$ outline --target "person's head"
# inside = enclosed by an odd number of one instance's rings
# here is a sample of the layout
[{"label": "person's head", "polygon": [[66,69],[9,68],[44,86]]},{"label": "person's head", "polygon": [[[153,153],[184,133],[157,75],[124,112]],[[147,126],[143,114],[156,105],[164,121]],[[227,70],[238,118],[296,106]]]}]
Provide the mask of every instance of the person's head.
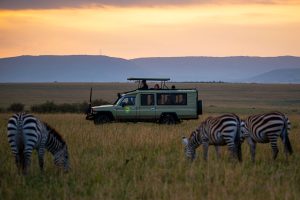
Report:
[{"label": "person's head", "polygon": [[142,84],[145,85],[146,85],[146,80],[142,80]]},{"label": "person's head", "polygon": [[159,89],[159,85],[157,84],[155,84],[154,89]]}]

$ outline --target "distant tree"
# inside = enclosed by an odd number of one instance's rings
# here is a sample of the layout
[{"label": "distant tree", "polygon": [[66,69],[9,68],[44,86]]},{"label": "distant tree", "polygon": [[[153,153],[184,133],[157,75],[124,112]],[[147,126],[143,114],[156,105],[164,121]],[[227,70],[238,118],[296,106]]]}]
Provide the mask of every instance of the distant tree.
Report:
[{"label": "distant tree", "polygon": [[55,102],[50,101],[46,101],[48,102],[39,105],[35,105],[31,106],[31,112],[42,113],[50,113],[57,112],[58,108],[57,110],[57,105],[53,103]]},{"label": "distant tree", "polygon": [[[40,104],[31,106],[31,112],[40,113],[85,113],[88,107],[89,106],[87,102],[80,103],[76,103],[68,104],[70,103],[56,104],[51,101],[47,101],[47,102]],[[110,103],[106,101],[101,99],[97,99],[93,101],[92,100],[92,105],[96,105],[98,106],[108,104]]]},{"label": "distant tree", "polygon": [[11,112],[15,112],[15,113],[24,111],[24,107],[25,105],[21,103],[14,103],[10,105],[7,110]]}]

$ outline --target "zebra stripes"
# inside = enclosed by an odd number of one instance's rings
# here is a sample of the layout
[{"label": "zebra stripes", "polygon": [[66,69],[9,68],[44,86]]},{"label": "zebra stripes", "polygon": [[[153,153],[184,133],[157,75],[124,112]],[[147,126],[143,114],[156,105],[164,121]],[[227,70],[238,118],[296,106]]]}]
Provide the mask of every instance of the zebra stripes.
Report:
[{"label": "zebra stripes", "polygon": [[185,146],[185,151],[186,157],[192,160],[195,158],[195,151],[198,146],[202,144],[204,152],[203,156],[205,161],[207,160],[208,154],[208,145],[215,145],[217,153],[217,155],[219,154],[218,150],[218,146],[227,145],[232,154],[232,156],[236,158],[240,161],[242,160],[241,150],[240,131],[240,121],[239,117],[234,114],[226,114],[218,117],[209,117],[198,127],[196,131],[193,131],[188,139],[184,137],[183,142]]},{"label": "zebra stripes", "polygon": [[282,139],[284,146],[286,157],[294,152],[293,151],[288,135],[291,125],[289,120],[287,116],[280,112],[271,112],[271,113],[252,115],[247,118],[242,124],[242,138],[246,139],[250,146],[250,150],[252,162],[256,160],[255,159],[256,143],[270,143],[272,148],[273,157],[274,161],[277,157],[279,151],[277,145],[278,136]]},{"label": "zebra stripes", "polygon": [[44,155],[46,149],[52,153],[54,157],[54,164],[60,167],[63,167],[66,172],[69,168],[69,163],[67,146],[65,142],[58,132],[56,131],[47,124],[41,121],[30,114],[20,113],[22,114],[15,114],[9,119],[7,127],[7,131],[8,141],[11,147],[12,153],[14,154],[17,167],[18,167],[19,171],[22,170],[23,174],[27,174],[27,172],[31,162],[31,155],[34,148],[38,151],[39,166],[42,172],[43,171],[44,163]]}]

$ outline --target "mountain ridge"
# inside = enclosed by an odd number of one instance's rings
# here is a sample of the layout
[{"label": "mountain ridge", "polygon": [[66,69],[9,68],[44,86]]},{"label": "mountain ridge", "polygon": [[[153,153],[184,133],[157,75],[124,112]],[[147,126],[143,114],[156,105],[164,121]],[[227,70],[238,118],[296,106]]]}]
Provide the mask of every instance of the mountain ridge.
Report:
[{"label": "mountain ridge", "polygon": [[[300,69],[300,57],[292,56],[263,57],[249,56],[212,57],[204,56],[163,57],[152,57],[128,59],[99,55],[44,55],[36,56],[24,55],[14,57],[0,58],[0,82],[52,82],[56,81],[61,82],[125,82],[128,77],[138,76],[141,77],[170,77],[172,81],[195,81],[199,82],[206,81],[239,82],[249,82],[249,80],[255,81],[255,77],[274,70],[280,70]],[[296,77],[294,83],[300,83]],[[285,82],[286,81],[282,80],[277,83]],[[297,70],[296,75],[300,77]],[[272,82],[275,80],[267,80]]]},{"label": "mountain ridge", "polygon": [[251,78],[247,81],[249,82],[262,83],[278,83],[276,82],[284,83],[300,83],[300,68],[293,68],[291,69],[279,69],[270,71],[259,75]]}]

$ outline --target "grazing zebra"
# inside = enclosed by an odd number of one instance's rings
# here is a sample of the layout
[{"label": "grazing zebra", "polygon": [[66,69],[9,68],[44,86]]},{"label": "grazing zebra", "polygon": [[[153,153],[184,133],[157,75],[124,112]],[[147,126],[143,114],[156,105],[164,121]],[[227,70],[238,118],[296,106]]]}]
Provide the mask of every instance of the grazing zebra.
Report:
[{"label": "grazing zebra", "polygon": [[67,146],[65,142],[58,132],[52,128],[46,123],[42,122],[30,114],[20,113],[22,114],[15,114],[8,120],[7,131],[8,141],[11,147],[12,152],[15,157],[16,164],[20,172],[22,170],[23,174],[27,174],[27,172],[31,162],[31,155],[34,148],[38,151],[39,167],[43,172],[45,148],[52,153],[54,157],[54,161],[55,165],[65,169],[63,170],[68,171],[69,167],[69,163]]},{"label": "grazing zebra", "polygon": [[279,151],[277,145],[278,136],[282,139],[284,146],[286,157],[287,159],[288,154],[292,154],[293,150],[288,136],[288,133],[291,127],[290,121],[287,116],[280,112],[271,112],[271,113],[252,115],[248,117],[245,121],[242,121],[242,138],[246,139],[250,147],[251,158],[254,163],[255,157],[256,143],[270,143],[272,148],[273,157],[274,161],[277,157]]},{"label": "grazing zebra", "polygon": [[227,114],[217,117],[210,117],[205,120],[197,129],[197,130],[192,132],[189,139],[183,137],[183,143],[185,146],[185,151],[186,157],[192,160],[195,158],[195,151],[198,146],[202,144],[204,152],[203,157],[204,155],[204,160],[207,160],[208,154],[208,145],[215,145],[217,154],[218,157],[219,153],[219,146],[227,145],[232,154],[232,156],[236,158],[240,161],[242,160],[241,148],[240,133],[240,121],[239,117],[234,114]]}]

